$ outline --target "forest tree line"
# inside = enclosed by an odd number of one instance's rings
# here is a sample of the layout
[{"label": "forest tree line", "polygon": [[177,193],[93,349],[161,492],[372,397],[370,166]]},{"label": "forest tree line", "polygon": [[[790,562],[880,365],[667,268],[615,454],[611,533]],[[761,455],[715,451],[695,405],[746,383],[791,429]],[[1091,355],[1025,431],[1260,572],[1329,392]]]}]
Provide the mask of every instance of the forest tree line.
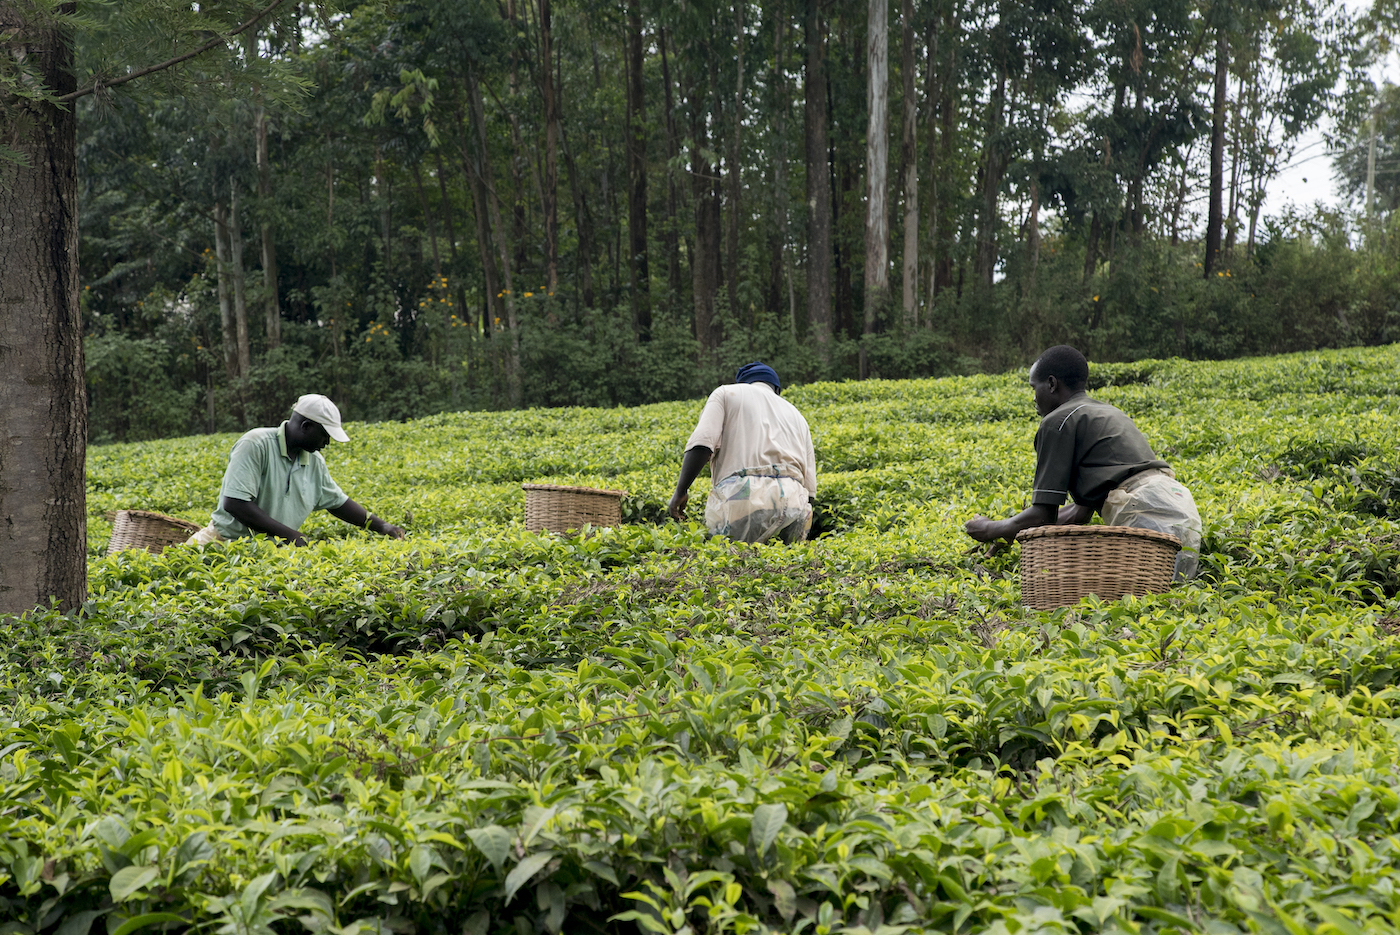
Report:
[{"label": "forest tree line", "polygon": [[299,392],[329,392],[352,419],[404,418],[452,408],[629,404],[697,395],[760,356],[791,381],[940,374],[1018,365],[1047,343],[1074,342],[1098,360],[1159,356],[1217,357],[1396,339],[1385,151],[1369,223],[1323,211],[1272,219],[1261,213],[1270,184],[1308,131],[1325,124],[1349,184],[1376,170],[1375,149],[1358,145],[1390,98],[1366,77],[1389,32],[1384,9],[1356,18],[1332,0],[683,0],[387,0],[361,4],[274,3],[216,65],[183,64],[179,83],[99,87],[133,66],[106,63],[94,42],[78,45],[79,70],[99,91],[77,101],[83,300],[92,438],[104,440],[233,429],[276,421]]}]

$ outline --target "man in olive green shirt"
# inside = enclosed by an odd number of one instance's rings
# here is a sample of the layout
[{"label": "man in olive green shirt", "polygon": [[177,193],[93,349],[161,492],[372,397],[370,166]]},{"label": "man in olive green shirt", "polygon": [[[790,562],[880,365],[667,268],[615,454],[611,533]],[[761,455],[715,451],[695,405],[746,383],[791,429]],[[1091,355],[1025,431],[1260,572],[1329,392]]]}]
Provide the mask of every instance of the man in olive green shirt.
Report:
[{"label": "man in olive green shirt", "polygon": [[[1177,481],[1167,462],[1159,459],[1129,416],[1114,407],[1087,397],[1088,363],[1080,351],[1063,345],[1047,349],[1032,367],[1029,377],[1041,423],[1035,438],[1037,462],[1031,506],[1015,516],[997,522],[978,515],[964,525],[967,534],[980,541],[1014,538],[1021,529],[1052,524],[1084,524],[1098,511],[1107,524],[1150,529],[1176,536],[1183,544],[1175,566],[1178,578],[1192,577],[1196,573],[1202,526],[1191,492]],[[1063,506],[1072,496],[1074,503]]]},{"label": "man in olive green shirt", "polygon": [[211,517],[211,523],[190,537],[189,544],[208,544],[263,533],[300,545],[307,545],[298,528],[313,511],[323,508],[347,523],[396,538],[403,538],[405,531],[368,513],[364,507],[349,498],[331,478],[320,450],[331,440],[348,441],[337,407],[325,396],[310,393],[299,398],[289,419],[276,428],[257,428],[246,433],[234,444],[222,483],[219,503]]}]

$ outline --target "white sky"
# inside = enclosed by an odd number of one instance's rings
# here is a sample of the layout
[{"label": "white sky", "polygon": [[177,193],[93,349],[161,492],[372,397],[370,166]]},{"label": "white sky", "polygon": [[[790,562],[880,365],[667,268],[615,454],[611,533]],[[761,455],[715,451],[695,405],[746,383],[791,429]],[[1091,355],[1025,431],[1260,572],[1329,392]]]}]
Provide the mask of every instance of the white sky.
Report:
[{"label": "white sky", "polygon": [[[1305,210],[1318,203],[1326,207],[1337,207],[1342,200],[1342,195],[1333,177],[1333,162],[1328,156],[1320,127],[1304,135],[1291,161],[1270,184],[1262,212],[1262,216],[1276,216],[1290,204]],[[1400,53],[1393,51],[1372,71],[1372,78],[1379,84],[1400,82]],[[1356,16],[1370,7],[1368,0],[1345,0],[1345,6]]]}]

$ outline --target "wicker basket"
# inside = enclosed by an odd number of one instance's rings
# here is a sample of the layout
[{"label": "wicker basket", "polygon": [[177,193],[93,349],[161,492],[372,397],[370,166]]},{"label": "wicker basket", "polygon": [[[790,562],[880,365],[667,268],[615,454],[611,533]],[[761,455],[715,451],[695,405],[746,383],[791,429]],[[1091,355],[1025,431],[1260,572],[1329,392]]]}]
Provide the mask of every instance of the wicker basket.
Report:
[{"label": "wicker basket", "polygon": [[196,523],[155,512],[140,510],[119,510],[116,514],[107,555],[126,549],[141,549],[158,554],[167,546],[184,542],[202,527]]},{"label": "wicker basket", "polygon": [[1039,611],[1077,604],[1083,597],[1093,594],[1103,600],[1117,600],[1124,596],[1163,592],[1171,587],[1176,555],[1182,545],[1176,537],[1155,531],[1123,526],[1079,525],[1049,525],[1023,530],[1016,537],[1021,544],[1020,571],[1023,603]]},{"label": "wicker basket", "polygon": [[598,489],[585,487],[538,484],[522,484],[526,494],[526,526],[528,530],[562,532],[579,529],[588,524],[596,527],[621,525],[621,498],[626,495],[624,491]]}]

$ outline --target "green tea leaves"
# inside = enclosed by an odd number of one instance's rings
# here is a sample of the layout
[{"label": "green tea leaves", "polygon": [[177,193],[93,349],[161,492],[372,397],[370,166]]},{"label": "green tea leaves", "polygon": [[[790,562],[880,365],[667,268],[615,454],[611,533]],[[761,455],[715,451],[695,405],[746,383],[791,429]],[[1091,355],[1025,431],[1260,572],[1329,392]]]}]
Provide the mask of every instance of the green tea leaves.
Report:
[{"label": "green tea leaves", "polygon": [[465,832],[473,844],[487,859],[495,869],[499,871],[509,853],[511,842],[511,833],[496,825],[489,825],[485,827],[469,829]]}]

